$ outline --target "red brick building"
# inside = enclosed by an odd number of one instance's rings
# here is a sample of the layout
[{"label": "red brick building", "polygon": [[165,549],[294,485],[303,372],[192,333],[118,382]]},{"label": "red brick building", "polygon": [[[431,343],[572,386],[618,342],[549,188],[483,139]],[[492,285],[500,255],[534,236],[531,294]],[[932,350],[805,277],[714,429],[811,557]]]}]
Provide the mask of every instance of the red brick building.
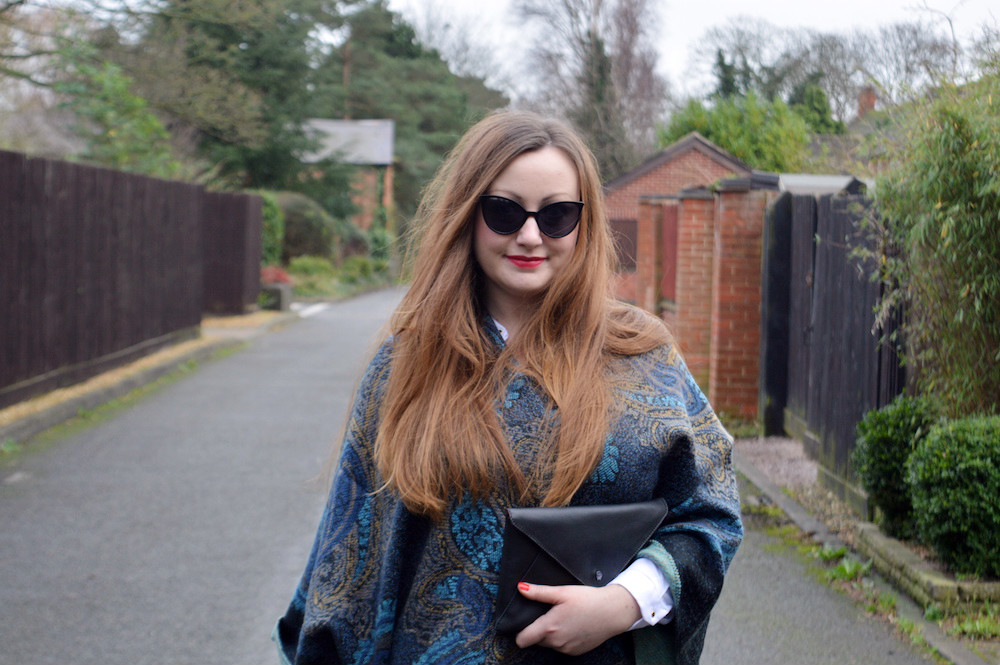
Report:
[{"label": "red brick building", "polygon": [[758,401],[762,244],[765,211],[774,196],[775,177],[755,176],[749,167],[694,132],[605,186],[609,215],[621,245],[622,268],[617,286],[619,296],[661,316],[671,329],[691,371],[718,410],[750,418],[756,417]]}]

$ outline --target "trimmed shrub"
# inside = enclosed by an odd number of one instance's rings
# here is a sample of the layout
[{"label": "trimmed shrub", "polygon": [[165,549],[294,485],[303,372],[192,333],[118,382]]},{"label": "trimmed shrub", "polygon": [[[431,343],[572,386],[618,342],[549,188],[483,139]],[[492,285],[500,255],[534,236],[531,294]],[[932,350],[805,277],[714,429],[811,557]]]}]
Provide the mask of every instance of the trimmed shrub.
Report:
[{"label": "trimmed shrub", "polygon": [[942,562],[958,573],[1000,578],[1000,448],[1000,415],[950,421],[933,427],[913,452],[908,466],[913,505],[918,532],[922,540],[933,548]]},{"label": "trimmed shrub", "polygon": [[262,265],[275,265],[281,262],[285,230],[284,215],[274,194],[264,191],[257,192],[262,198],[262,226],[261,261]]},{"label": "trimmed shrub", "polygon": [[357,284],[372,280],[388,272],[388,262],[382,259],[375,259],[365,256],[354,256],[346,259],[340,268],[337,279],[344,284]]},{"label": "trimmed shrub", "polygon": [[287,265],[292,258],[305,255],[322,257],[329,259],[333,257],[333,246],[335,222],[316,202],[303,195],[292,192],[282,192],[275,195],[284,214],[285,222],[284,243],[281,262]]},{"label": "trimmed shrub", "polygon": [[286,264],[292,259],[299,256],[316,256],[339,262],[346,256],[356,254],[365,254],[368,250],[368,235],[353,225],[350,221],[337,219],[328,214],[317,202],[302,194],[294,192],[280,192],[275,195],[285,217],[285,230],[282,262]]},{"label": "trimmed shrub", "polygon": [[901,395],[881,409],[869,411],[857,426],[857,439],[853,457],[856,472],[872,503],[881,513],[880,525],[887,534],[900,538],[908,538],[914,535],[913,512],[906,472],[906,463],[916,445],[926,434],[935,421],[934,410],[927,399]]},{"label": "trimmed shrub", "polygon": [[361,256],[355,256],[347,258],[341,267],[339,275],[339,280],[346,284],[355,284],[364,280],[370,279],[375,272],[374,262],[369,257]]},{"label": "trimmed shrub", "polygon": [[332,277],[336,272],[332,263],[328,260],[324,258],[315,256],[300,256],[291,260],[288,267],[289,272],[297,275],[312,276],[327,276]]}]

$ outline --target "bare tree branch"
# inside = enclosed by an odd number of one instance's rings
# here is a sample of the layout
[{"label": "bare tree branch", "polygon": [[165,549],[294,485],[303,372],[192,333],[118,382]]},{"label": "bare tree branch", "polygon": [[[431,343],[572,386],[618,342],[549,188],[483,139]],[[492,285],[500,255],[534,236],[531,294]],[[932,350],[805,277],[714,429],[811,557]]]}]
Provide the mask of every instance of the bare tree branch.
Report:
[{"label": "bare tree branch", "polygon": [[656,125],[665,115],[668,93],[666,81],[656,72],[657,54],[652,38],[655,27],[653,3],[648,0],[517,0],[514,11],[536,30],[529,66],[538,91],[530,100],[545,111],[570,118],[587,137],[607,173],[613,175],[654,150]]}]

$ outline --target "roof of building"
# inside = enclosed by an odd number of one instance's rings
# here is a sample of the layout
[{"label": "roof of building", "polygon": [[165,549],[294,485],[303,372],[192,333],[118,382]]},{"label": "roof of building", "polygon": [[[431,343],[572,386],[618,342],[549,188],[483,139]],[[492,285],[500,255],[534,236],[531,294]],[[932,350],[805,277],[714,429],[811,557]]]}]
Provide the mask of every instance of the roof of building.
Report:
[{"label": "roof of building", "polygon": [[707,157],[731,169],[735,172],[750,174],[751,168],[696,132],[692,132],[649,158],[635,168],[609,181],[605,186],[606,192],[619,188],[692,150],[698,151]]},{"label": "roof of building", "polygon": [[850,175],[833,175],[789,173],[779,174],[779,191],[787,191],[793,194],[810,194],[814,195],[835,194],[843,192],[852,193],[860,193],[869,187],[869,183]]},{"label": "roof of building", "polygon": [[386,119],[348,120],[318,119],[308,119],[305,127],[319,143],[317,149],[302,155],[302,162],[312,163],[327,159],[333,159],[339,162],[358,165],[389,165],[393,163],[394,151],[394,121]]}]

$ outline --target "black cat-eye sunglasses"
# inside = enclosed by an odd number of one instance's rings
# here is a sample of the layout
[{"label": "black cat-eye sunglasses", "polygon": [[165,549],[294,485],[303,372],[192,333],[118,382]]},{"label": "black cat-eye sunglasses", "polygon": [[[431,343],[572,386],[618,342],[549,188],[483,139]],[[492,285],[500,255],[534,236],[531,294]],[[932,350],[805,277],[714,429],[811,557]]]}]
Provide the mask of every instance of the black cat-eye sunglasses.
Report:
[{"label": "black cat-eye sunglasses", "polygon": [[584,204],[580,201],[564,201],[551,203],[534,212],[526,210],[515,201],[504,197],[489,195],[484,195],[479,198],[480,209],[487,227],[498,234],[507,235],[517,232],[529,217],[534,217],[541,233],[551,238],[560,238],[570,234],[579,222]]}]

